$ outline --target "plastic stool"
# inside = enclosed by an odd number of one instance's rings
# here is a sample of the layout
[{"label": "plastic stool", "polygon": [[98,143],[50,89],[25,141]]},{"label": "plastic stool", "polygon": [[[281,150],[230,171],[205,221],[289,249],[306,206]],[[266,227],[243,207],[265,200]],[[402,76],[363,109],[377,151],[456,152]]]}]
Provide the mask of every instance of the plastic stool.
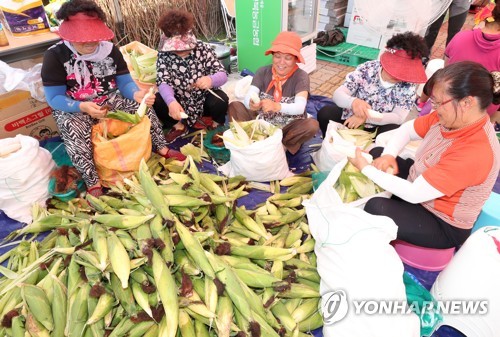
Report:
[{"label": "plastic stool", "polygon": [[482,209],[480,214],[473,227],[472,232],[474,232],[478,229],[487,226],[500,226],[500,194],[492,192],[490,196],[487,200]]},{"label": "plastic stool", "polygon": [[401,260],[406,264],[415,268],[428,271],[439,271],[443,270],[453,257],[456,248],[443,249],[427,248],[418,246],[399,240],[392,241],[392,243]]}]

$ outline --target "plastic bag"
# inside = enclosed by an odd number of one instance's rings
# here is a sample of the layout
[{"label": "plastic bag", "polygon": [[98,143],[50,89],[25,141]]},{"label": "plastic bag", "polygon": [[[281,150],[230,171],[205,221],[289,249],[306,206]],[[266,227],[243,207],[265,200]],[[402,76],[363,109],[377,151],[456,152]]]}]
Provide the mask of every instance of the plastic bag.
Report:
[{"label": "plastic bag", "polygon": [[[261,141],[258,141],[242,148],[234,145],[230,142],[224,141],[225,147],[230,150],[230,161],[218,169],[229,177],[240,175],[244,176],[250,181],[265,182],[284,179],[289,176],[293,175],[289,170],[284,147],[282,143],[282,129],[277,129],[273,135]],[[224,132],[223,137],[233,138],[233,132],[229,129]],[[269,124],[267,121],[259,120],[255,122]]]},{"label": "plastic bag", "polygon": [[0,148],[5,148],[14,143],[18,142],[21,146],[19,150],[5,157],[0,157],[0,208],[11,218],[22,222],[29,223],[32,221],[31,208],[32,204],[37,203],[44,206],[46,200],[49,196],[48,191],[48,185],[51,172],[55,166],[50,153],[45,149],[40,147],[37,140],[28,136],[18,135],[13,138],[0,139]]},{"label": "plastic bag", "polygon": [[29,91],[32,97],[40,101],[44,102],[46,101],[41,78],[41,71],[42,63],[38,64],[27,70],[10,67],[7,63],[0,61],[0,94],[1,94],[15,90],[22,90]]},{"label": "plastic bag", "polygon": [[346,127],[341,124],[337,123],[333,121],[330,121],[323,141],[320,149],[311,155],[316,166],[322,171],[330,171],[335,165],[341,161],[346,158],[345,153],[336,150],[336,145],[345,146],[352,146],[353,144],[342,137],[337,131],[339,129],[345,129]]},{"label": "plastic bag", "polygon": [[[442,315],[437,311],[438,306],[437,302],[431,294],[415,277],[406,271],[403,276],[406,291],[407,301],[411,308],[419,308],[418,312],[414,312],[419,316],[421,326],[420,331],[420,336],[431,336],[435,329],[442,320]],[[425,310],[419,310],[425,307]],[[432,303],[432,306],[429,304]]]},{"label": "plastic bag", "polygon": [[[92,131],[92,141],[94,148],[94,160],[99,178],[103,186],[109,186],[133,175],[135,171],[139,170],[139,166],[142,159],[147,160],[150,158],[152,151],[152,142],[150,132],[151,123],[148,117],[144,116],[140,123],[136,125],[114,119],[104,119],[99,123],[93,126]],[[115,138],[108,140],[103,139],[103,134],[106,127],[108,134],[120,135]]]},{"label": "plastic bag", "polygon": [[43,4],[42,0],[2,0],[0,3],[0,8],[3,12],[6,21],[13,36],[16,37],[28,36],[36,34],[45,33],[50,31],[48,21]]},{"label": "plastic bag", "polygon": [[[370,314],[362,310],[357,312],[358,304],[367,301],[378,303],[385,301],[396,301],[406,304],[406,295],[402,277],[404,269],[401,261],[390,242],[396,238],[397,228],[393,220],[387,217],[371,215],[361,209],[343,204],[333,187],[336,173],[334,169],[309,200],[303,202],[307,215],[311,233],[315,240],[315,251],[317,258],[317,269],[321,277],[320,290],[322,297],[322,311],[325,317],[335,317],[334,321],[323,326],[323,336],[328,337],[350,337],[354,336],[373,337],[419,337],[420,324],[417,316],[411,312],[401,311],[379,314]],[[345,295],[338,300],[339,303],[331,302],[333,295],[341,293]],[[340,309],[327,313],[328,308],[339,308],[343,306],[345,308],[341,315]]]}]

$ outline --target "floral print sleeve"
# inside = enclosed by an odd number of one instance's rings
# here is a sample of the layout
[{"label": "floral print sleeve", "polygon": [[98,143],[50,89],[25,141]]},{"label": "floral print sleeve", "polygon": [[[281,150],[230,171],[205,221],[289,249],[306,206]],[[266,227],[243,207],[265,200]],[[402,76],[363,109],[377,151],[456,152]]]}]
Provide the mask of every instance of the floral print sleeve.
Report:
[{"label": "floral print sleeve", "polygon": [[193,125],[203,112],[203,105],[208,94],[206,90],[201,90],[193,87],[193,85],[200,77],[207,76],[226,70],[219,61],[214,51],[208,44],[198,41],[196,48],[186,57],[182,58],[174,53],[170,52],[159,52],[157,63],[157,78],[156,83],[159,87],[163,82],[173,88],[176,101],[184,108],[189,117],[187,120],[188,125]]},{"label": "floral print sleeve", "polygon": [[[380,61],[369,61],[360,65],[352,72],[347,75],[346,80],[343,85],[349,90],[352,96],[363,100],[370,104],[373,109],[382,113],[388,113],[392,112],[398,107],[410,111],[415,97],[416,85],[405,82],[399,82],[389,88],[382,87],[380,83],[379,73],[381,69]],[[344,109],[342,119],[346,119],[353,115],[352,109]]]}]

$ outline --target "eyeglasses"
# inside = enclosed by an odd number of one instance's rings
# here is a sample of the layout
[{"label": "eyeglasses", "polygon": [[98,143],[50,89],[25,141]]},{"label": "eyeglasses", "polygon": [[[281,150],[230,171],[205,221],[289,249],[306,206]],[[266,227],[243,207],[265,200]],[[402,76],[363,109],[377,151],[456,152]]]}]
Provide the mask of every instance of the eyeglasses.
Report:
[{"label": "eyeglasses", "polygon": [[435,110],[444,105],[454,100],[454,98],[449,98],[451,99],[441,102],[435,102],[431,97],[429,100],[431,105],[434,110],[435,108]]}]

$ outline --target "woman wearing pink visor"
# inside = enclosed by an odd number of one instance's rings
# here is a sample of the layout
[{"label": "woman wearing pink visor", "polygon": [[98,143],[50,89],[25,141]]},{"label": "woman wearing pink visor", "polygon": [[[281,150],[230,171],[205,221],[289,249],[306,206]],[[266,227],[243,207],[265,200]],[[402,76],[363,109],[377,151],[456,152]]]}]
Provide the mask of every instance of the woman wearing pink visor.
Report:
[{"label": "woman wearing pink visor", "polygon": [[[428,56],[429,51],[422,37],[410,32],[395,35],[387,41],[385,50],[380,59],[363,63],[346,76],[346,80],[333,94],[334,105],[325,106],[318,113],[318,120],[324,137],[330,120],[344,124],[350,128],[357,128],[362,125],[368,130],[377,130],[377,134],[394,129],[404,122],[414,102],[417,83],[425,83],[427,79],[421,59]],[[381,114],[373,113],[374,110]]]},{"label": "woman wearing pink visor", "polygon": [[[107,111],[120,110],[134,114],[147,91],[140,90],[130,76],[127,66],[120,51],[110,41],[115,35],[105,24],[106,17],[101,8],[92,0],[73,0],[62,5],[57,14],[58,20],[63,20],[59,32],[62,41],[49,48],[44,56],[41,74],[47,102],[53,109],[52,113],[60,131],[68,153],[75,167],[81,174],[87,186],[87,191],[95,196],[103,194],[94,161],[93,150],[91,140],[91,130],[93,125],[106,116]],[[181,160],[186,159],[183,155],[167,147],[161,124],[153,110],[148,109],[147,115],[151,121],[151,131],[153,150],[166,157],[174,157]],[[153,106],[154,96],[145,100],[148,106]]]}]

